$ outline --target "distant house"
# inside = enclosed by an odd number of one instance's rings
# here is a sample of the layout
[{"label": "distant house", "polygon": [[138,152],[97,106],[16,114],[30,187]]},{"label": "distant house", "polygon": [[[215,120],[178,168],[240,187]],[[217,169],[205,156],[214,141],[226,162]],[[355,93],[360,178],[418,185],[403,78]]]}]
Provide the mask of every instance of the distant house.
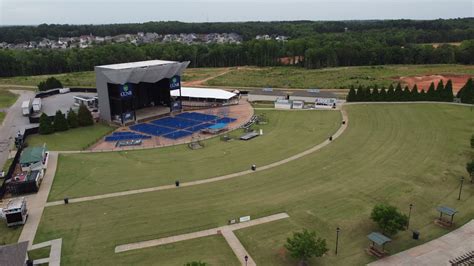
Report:
[{"label": "distant house", "polygon": [[8,245],[0,246],[0,265],[17,266],[23,266],[27,265],[27,261],[28,257],[27,254],[28,244],[28,240],[23,242]]},{"label": "distant house", "polygon": [[24,149],[21,154],[20,157],[19,163],[21,168],[23,172],[27,172],[37,170],[41,170],[46,168],[47,160],[47,151],[46,146],[38,146],[36,147],[29,147]]}]

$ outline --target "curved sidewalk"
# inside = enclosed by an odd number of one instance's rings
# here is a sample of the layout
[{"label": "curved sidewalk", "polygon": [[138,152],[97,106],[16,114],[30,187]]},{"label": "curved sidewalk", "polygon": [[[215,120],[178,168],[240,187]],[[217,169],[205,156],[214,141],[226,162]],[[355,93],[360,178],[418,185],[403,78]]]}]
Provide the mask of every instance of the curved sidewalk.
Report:
[{"label": "curved sidewalk", "polygon": [[367,265],[375,266],[384,265],[390,266],[400,265],[424,265],[437,266],[452,265],[449,261],[454,259],[474,250],[474,220],[472,220],[463,226],[438,238],[426,243],[401,252],[396,254],[379,260]]},{"label": "curved sidewalk", "polygon": [[[205,179],[181,183],[179,187],[185,187],[210,183],[229,179],[250,174],[255,172],[267,170],[298,159],[302,157],[315,152],[330,144],[331,142],[328,138],[325,141],[309,149],[279,161],[266,165],[257,168],[256,171],[248,170],[243,171],[221,176]],[[172,189],[177,187],[174,184],[141,189],[111,193],[93,196],[69,199],[69,203],[75,203],[109,198],[132,195],[137,194]],[[341,124],[340,128],[332,135],[333,140],[337,139],[346,129],[348,125],[348,116],[346,111],[342,107],[341,111],[342,119],[346,124]],[[64,204],[63,201],[55,201],[46,203],[46,207]]]}]

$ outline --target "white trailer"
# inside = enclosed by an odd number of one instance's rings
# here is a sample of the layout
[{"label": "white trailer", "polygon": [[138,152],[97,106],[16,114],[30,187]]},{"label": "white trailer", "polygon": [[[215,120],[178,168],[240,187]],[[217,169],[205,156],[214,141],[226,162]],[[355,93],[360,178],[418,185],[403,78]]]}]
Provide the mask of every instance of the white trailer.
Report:
[{"label": "white trailer", "polygon": [[31,101],[29,100],[25,101],[23,101],[21,106],[22,112],[22,113],[24,116],[28,116],[30,114],[31,110]]},{"label": "white trailer", "polygon": [[34,98],[33,100],[32,107],[34,112],[39,112],[41,111],[42,103],[42,102],[41,98]]},{"label": "white trailer", "polygon": [[26,204],[26,200],[23,196],[22,198],[17,198],[10,200],[5,208],[1,209],[0,208],[1,212],[0,218],[5,219],[8,227],[25,224],[28,216],[28,213]]}]

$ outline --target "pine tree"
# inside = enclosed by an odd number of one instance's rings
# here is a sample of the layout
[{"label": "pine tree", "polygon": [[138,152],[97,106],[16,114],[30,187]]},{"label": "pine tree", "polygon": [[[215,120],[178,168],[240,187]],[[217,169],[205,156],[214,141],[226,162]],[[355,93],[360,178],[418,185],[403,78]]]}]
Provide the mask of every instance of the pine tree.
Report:
[{"label": "pine tree", "polygon": [[53,124],[55,132],[56,131],[64,131],[68,130],[68,124],[65,115],[59,110],[58,110],[55,115],[54,120],[54,124]]},{"label": "pine tree", "polygon": [[356,92],[353,86],[351,86],[348,94],[346,98],[346,101],[349,102],[354,102],[356,97]]},{"label": "pine tree", "polygon": [[398,83],[395,89],[394,98],[395,101],[403,101],[403,91],[400,83]]},{"label": "pine tree", "polygon": [[92,125],[94,124],[91,112],[89,110],[84,104],[81,104],[78,111],[78,122],[79,126],[87,126]]},{"label": "pine tree", "polygon": [[444,89],[443,100],[447,102],[453,102],[453,94],[452,81],[450,80],[448,80]]},{"label": "pine tree", "polygon": [[380,101],[379,92],[378,88],[374,88],[372,91],[371,96],[371,100],[374,101]]},{"label": "pine tree", "polygon": [[474,104],[474,86],[472,78],[470,78],[458,93],[457,96],[461,101],[463,103]]},{"label": "pine tree", "polygon": [[413,101],[419,101],[420,99],[417,85],[415,84],[412,89],[410,93],[411,95],[410,94],[410,99]]},{"label": "pine tree", "polygon": [[387,92],[385,88],[386,87],[382,87],[379,93],[379,101],[387,101]]},{"label": "pine tree", "polygon": [[71,109],[68,111],[67,116],[67,120],[69,128],[76,128],[80,125],[78,125],[78,121],[77,114]]},{"label": "pine tree", "polygon": [[429,99],[427,99],[428,97],[425,91],[424,90],[423,88],[419,93],[418,97],[419,101],[426,101]]},{"label": "pine tree", "polygon": [[395,91],[393,85],[391,84],[388,89],[387,94],[386,101],[395,101]]},{"label": "pine tree", "polygon": [[434,83],[433,81],[430,85],[428,90],[426,94],[426,100],[431,101],[436,101],[437,97]]},{"label": "pine tree", "polygon": [[54,129],[51,118],[44,113],[42,113],[39,120],[39,134],[50,134],[54,132]]},{"label": "pine tree", "polygon": [[444,84],[442,79],[440,79],[436,88],[436,94],[435,92],[436,97],[435,101],[443,101],[444,91]]},{"label": "pine tree", "polygon": [[405,87],[403,91],[402,96],[403,101],[415,101],[411,98],[411,94],[410,91],[408,87],[408,85],[406,86]]}]

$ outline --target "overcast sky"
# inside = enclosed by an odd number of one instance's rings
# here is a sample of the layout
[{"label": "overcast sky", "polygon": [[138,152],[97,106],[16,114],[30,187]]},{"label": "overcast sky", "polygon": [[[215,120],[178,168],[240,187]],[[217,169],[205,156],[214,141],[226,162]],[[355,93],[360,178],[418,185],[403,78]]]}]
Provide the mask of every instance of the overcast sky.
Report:
[{"label": "overcast sky", "polygon": [[95,24],[122,23],[175,20],[188,22],[241,21],[309,20],[341,20],[364,19],[424,19],[474,17],[474,0],[397,0],[367,0],[363,1],[347,0],[248,0],[125,0],[0,0],[0,25],[34,25],[44,23],[75,24]]}]

